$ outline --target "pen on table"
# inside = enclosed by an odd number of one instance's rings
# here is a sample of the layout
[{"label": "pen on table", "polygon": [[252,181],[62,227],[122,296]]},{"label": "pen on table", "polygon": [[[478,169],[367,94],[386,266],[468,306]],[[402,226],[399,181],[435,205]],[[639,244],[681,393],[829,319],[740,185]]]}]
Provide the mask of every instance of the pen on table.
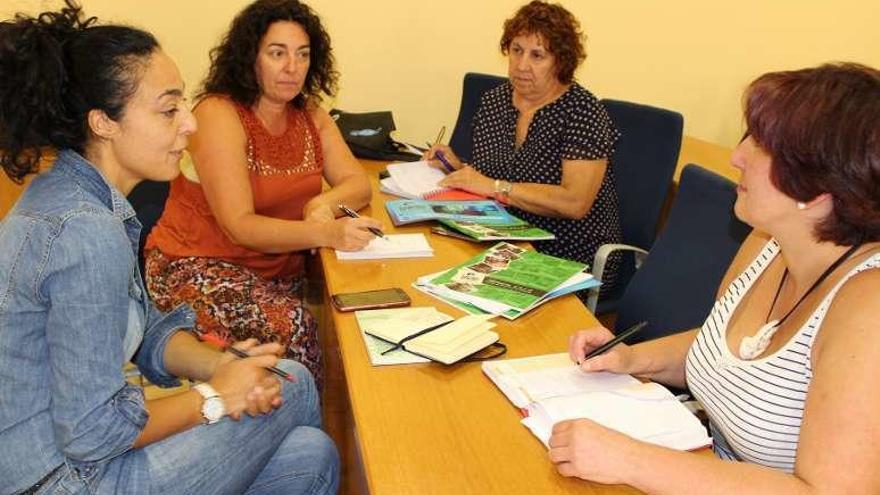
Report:
[{"label": "pen on table", "polygon": [[[353,210],[346,206],[342,204],[337,204],[338,208],[347,216],[351,218],[359,218],[359,214]],[[380,229],[373,227],[368,227],[368,230],[376,236],[383,239],[386,239],[384,233]]]},{"label": "pen on table", "polygon": [[[287,373],[280,369],[276,367],[269,367],[271,368],[266,368],[266,370],[275,374],[289,382],[296,382],[295,377],[291,374]],[[244,358],[253,357],[246,353],[236,348],[229,346],[226,350],[232,354],[240,358]]]},{"label": "pen on table", "polygon": [[456,320],[451,320],[435,325],[431,326],[406,337],[398,342],[392,347],[388,349],[381,352],[380,354],[383,355],[402,348],[403,344],[408,341],[432,331],[436,330],[447,325],[451,323]]},{"label": "pen on table", "polygon": [[630,336],[644,328],[648,323],[646,320],[633,325],[622,332],[609,341],[597,348],[586,354],[584,361],[588,360],[596,356],[603,354]]}]

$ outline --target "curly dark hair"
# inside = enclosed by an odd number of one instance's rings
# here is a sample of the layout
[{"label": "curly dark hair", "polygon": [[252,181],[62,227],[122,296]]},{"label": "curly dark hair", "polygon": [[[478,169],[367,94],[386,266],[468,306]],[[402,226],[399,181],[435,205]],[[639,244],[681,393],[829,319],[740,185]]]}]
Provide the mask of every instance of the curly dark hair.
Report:
[{"label": "curly dark hair", "polygon": [[541,1],[535,0],[517,10],[513,18],[505,20],[503,32],[500,42],[501,53],[507,56],[512,39],[522,34],[536,34],[544,41],[546,49],[554,55],[556,63],[556,77],[562,84],[570,84],[574,79],[574,71],[587,58],[583,42],[585,37],[575,16],[559,4],[552,4]]},{"label": "curly dark hair", "polygon": [[880,240],[880,71],[856,63],[833,63],[813,68],[764,74],[750,84],[743,98],[747,132],[771,157],[771,180],[776,188],[797,201],[810,201],[820,194],[830,193],[833,203],[832,213],[816,227],[816,237],[821,241],[830,241],[842,246]]},{"label": "curly dark hair", "polygon": [[70,0],[64,0],[67,6],[56,12],[44,12],[35,17],[18,14],[11,20],[0,23],[0,95],[0,164],[10,179],[20,184],[26,175],[36,172],[46,147],[69,149],[82,153],[91,135],[87,120],[88,112],[94,109],[101,110],[114,120],[119,120],[130,97],[135,93],[149,58],[159,46],[155,38],[147,32],[126,26],[112,25],[95,26],[96,17],[84,18],[81,7]]},{"label": "curly dark hair", "polygon": [[319,18],[310,7],[296,0],[257,0],[238,14],[221,43],[210,52],[211,68],[204,82],[200,98],[210,94],[223,94],[242,104],[250,106],[255,103],[262,92],[254,70],[260,42],[272,24],[279,21],[292,21],[302,26],[310,39],[310,66],[301,92],[292,102],[295,107],[303,108],[309,99],[321,100],[321,93],[333,96],[337,92],[338,74],[334,67],[334,60],[329,35],[324,29]]}]

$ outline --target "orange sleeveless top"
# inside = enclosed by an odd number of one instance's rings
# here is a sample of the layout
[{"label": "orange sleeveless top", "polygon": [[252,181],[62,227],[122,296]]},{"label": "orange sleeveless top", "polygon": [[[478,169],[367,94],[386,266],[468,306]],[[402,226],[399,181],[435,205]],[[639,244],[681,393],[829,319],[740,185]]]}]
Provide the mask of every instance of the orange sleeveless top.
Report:
[{"label": "orange sleeveless top", "polygon": [[[287,129],[282,136],[271,136],[251,109],[230,100],[235,106],[247,137],[247,162],[255,212],[260,215],[287,220],[302,220],[304,204],[321,192],[323,160],[319,134],[307,110],[290,107]],[[300,252],[269,254],[256,251],[232,243],[223,232],[212,213],[199,183],[189,180],[182,174],[171,183],[169,195],[163,214],[147,239],[146,249],[157,248],[165,255],[174,259],[195,256],[216,258],[245,267],[267,279],[301,275],[305,256]]]}]

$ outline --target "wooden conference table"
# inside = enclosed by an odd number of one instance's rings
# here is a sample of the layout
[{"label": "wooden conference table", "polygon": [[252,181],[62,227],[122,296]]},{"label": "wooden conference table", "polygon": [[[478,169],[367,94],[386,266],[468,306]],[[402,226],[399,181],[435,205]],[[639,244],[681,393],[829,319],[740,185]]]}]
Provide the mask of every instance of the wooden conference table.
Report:
[{"label": "wooden conference table", "polygon": [[[378,192],[378,173],[386,163],[364,161],[375,190],[371,207],[363,213],[383,221],[386,232],[424,232],[435,251],[434,258],[361,261],[337,261],[333,250],[323,249],[319,258],[326,288],[320,305],[321,337],[326,359],[325,427],[337,443],[343,460],[343,485],[340,493],[403,494],[597,494],[638,493],[630,487],[597,485],[558,476],[542,444],[520,423],[520,413],[483,374],[479,363],[463,363],[447,367],[437,363],[372,367],[353,313],[339,313],[330,306],[328,294],[401,286],[411,296],[414,305],[432,305],[455,317],[463,313],[410,287],[416,277],[444,269],[469,259],[487,246],[429,233],[428,223],[394,229],[382,204],[393,197]],[[496,328],[508,349],[507,357],[519,357],[565,351],[569,335],[575,330],[596,324],[596,320],[573,294],[548,303],[512,322],[498,318]]]}]

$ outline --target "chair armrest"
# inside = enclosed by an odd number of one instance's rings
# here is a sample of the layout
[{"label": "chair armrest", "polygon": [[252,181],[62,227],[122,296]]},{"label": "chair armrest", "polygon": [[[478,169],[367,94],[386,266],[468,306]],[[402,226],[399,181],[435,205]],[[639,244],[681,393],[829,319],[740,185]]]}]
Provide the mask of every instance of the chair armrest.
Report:
[{"label": "chair armrest", "polygon": [[[617,251],[631,251],[636,253],[635,267],[638,268],[644,258],[648,253],[648,251],[631,245],[623,244],[604,244],[597,249],[594,258],[591,272],[594,278],[603,282],[605,267],[608,257],[613,253]],[[601,286],[590,289],[586,303],[588,308],[591,312],[595,312]]]}]

